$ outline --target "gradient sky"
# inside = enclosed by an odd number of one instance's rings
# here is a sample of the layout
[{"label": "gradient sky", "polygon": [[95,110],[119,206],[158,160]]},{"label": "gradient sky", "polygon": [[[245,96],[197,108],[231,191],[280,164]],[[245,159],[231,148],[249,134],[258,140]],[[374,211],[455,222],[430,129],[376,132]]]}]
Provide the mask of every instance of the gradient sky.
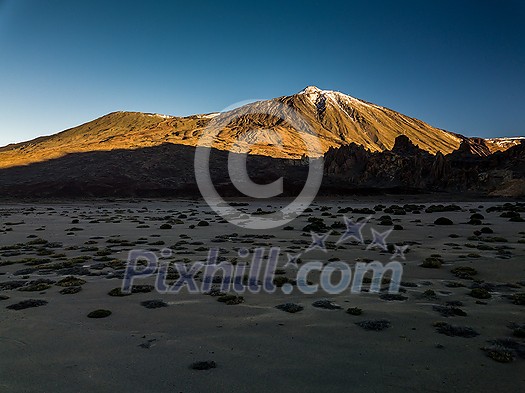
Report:
[{"label": "gradient sky", "polygon": [[0,0],[0,145],[58,132],[117,110],[126,110],[181,115],[219,111],[238,101],[256,98],[268,98],[293,94],[308,85],[339,91],[388,107],[441,128],[471,136],[525,136],[525,1],[462,1],[448,0],[426,1],[224,1],[168,1],[164,2],[108,1]]}]

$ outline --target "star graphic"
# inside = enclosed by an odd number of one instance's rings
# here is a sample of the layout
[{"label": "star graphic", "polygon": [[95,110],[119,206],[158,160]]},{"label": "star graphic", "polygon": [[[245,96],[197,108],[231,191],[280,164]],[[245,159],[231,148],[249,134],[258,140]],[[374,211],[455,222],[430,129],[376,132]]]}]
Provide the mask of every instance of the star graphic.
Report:
[{"label": "star graphic", "polygon": [[288,259],[286,263],[283,267],[283,268],[287,268],[290,267],[298,269],[298,265],[297,261],[301,255],[302,254],[293,255],[289,253],[287,253],[287,259]]},{"label": "star graphic", "polygon": [[372,242],[367,246],[367,250],[373,248],[378,247],[385,251],[389,248],[387,248],[386,240],[387,238],[393,230],[393,228],[390,229],[382,233],[377,231],[373,228],[371,228],[371,231],[373,238]]},{"label": "star graphic", "polygon": [[343,216],[346,227],[346,231],[340,237],[336,244],[340,244],[348,239],[352,238],[356,240],[360,243],[364,243],[362,232],[363,227],[365,226],[371,217],[370,216],[358,222],[355,222],[347,217],[348,216]]},{"label": "star graphic", "polygon": [[318,248],[324,252],[327,252],[325,242],[328,237],[332,231],[330,229],[330,231],[322,235],[320,235],[313,231],[311,231],[312,241],[311,245],[306,249],[306,252],[308,252]]},{"label": "star graphic", "polygon": [[399,245],[394,245],[394,253],[390,259],[392,260],[398,258],[398,257],[402,259],[402,260],[406,260],[406,259],[405,255],[409,247],[408,245],[398,246]]}]

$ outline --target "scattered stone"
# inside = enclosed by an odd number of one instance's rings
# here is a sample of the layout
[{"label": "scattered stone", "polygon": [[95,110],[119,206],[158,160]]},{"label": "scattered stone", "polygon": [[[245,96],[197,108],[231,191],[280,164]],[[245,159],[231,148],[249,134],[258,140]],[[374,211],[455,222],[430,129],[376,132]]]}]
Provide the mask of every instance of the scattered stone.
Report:
[{"label": "scattered stone", "polygon": [[122,292],[121,288],[119,287],[115,288],[114,288],[108,292],[109,297],[110,296],[119,297],[128,296],[132,294],[130,293],[126,293]]},{"label": "scattered stone", "polygon": [[150,339],[145,342],[138,345],[140,347],[145,349],[149,349],[153,344],[156,340],[157,339]]},{"label": "scattered stone", "polygon": [[431,268],[435,269],[440,268],[443,262],[444,261],[440,258],[436,257],[428,257],[419,265],[422,267],[427,268]]},{"label": "scattered stone", "polygon": [[428,300],[436,300],[438,297],[434,290],[430,289],[427,289],[422,293],[421,298]]},{"label": "scattered stone", "polygon": [[64,275],[74,275],[87,276],[91,273],[89,269],[81,266],[77,266],[73,267],[70,267],[57,270],[57,274]]},{"label": "scattered stone", "polygon": [[498,362],[504,363],[508,363],[514,361],[518,357],[525,358],[525,345],[512,339],[508,338],[502,338],[504,339],[499,339],[488,341],[490,345],[485,347],[480,348],[485,352],[487,356],[494,360]]},{"label": "scattered stone", "polygon": [[21,269],[14,272],[13,275],[16,276],[22,276],[29,275],[37,271],[39,269],[35,268],[24,268],[26,269]]},{"label": "scattered stone", "polygon": [[465,316],[468,314],[459,308],[451,306],[449,306],[433,305],[433,310],[437,312],[441,315],[445,317],[460,316]]},{"label": "scattered stone", "polygon": [[285,284],[287,284],[296,285],[296,281],[287,277],[283,276],[278,276],[273,279],[273,283],[275,286],[280,288],[281,287]]},{"label": "scattered stone", "polygon": [[329,228],[323,220],[322,218],[314,217],[309,217],[308,220],[309,223],[304,227],[302,228],[303,232],[311,232],[311,231],[319,233],[326,232]]},{"label": "scattered stone", "polygon": [[275,306],[275,308],[290,313],[296,313],[301,311],[305,308],[303,306],[293,303],[286,303]]},{"label": "scattered stone", "polygon": [[355,323],[359,326],[366,330],[375,331],[380,331],[385,329],[391,327],[391,322],[385,319],[381,319],[377,320],[367,320]]},{"label": "scattered stone", "polygon": [[195,362],[190,365],[190,369],[197,370],[209,370],[217,367],[217,365],[215,361],[197,361],[199,362]]},{"label": "scattered stone", "polygon": [[38,279],[36,280],[31,281],[26,285],[19,288],[18,289],[19,291],[32,292],[39,292],[44,291],[48,289],[52,286],[51,284],[55,282],[51,280],[42,279]]},{"label": "scattered stone", "polygon": [[460,267],[453,268],[451,271],[456,277],[464,279],[472,279],[473,276],[478,274],[477,270],[471,267],[465,266],[458,266]]},{"label": "scattered stone", "polygon": [[510,323],[508,326],[509,328],[513,330],[513,335],[516,337],[521,338],[525,338],[525,323],[520,324],[514,323]]},{"label": "scattered stone", "polygon": [[362,314],[363,312],[364,311],[360,308],[356,307],[351,307],[346,310],[346,313],[357,316]]},{"label": "scattered stone", "polygon": [[512,295],[512,299],[514,304],[519,305],[525,305],[525,293],[523,292],[519,293],[516,293]]},{"label": "scattered stone", "polygon": [[168,304],[161,300],[146,300],[148,301],[143,301],[142,300],[141,305],[145,307],[145,308],[152,309],[167,307],[169,305]]},{"label": "scattered stone", "polygon": [[134,293],[147,293],[151,292],[156,288],[152,285],[133,285],[131,288],[131,292]]},{"label": "scattered stone", "polygon": [[38,307],[43,306],[48,304],[48,302],[44,300],[34,299],[29,299],[7,306],[6,308],[14,310],[21,310],[29,308]]},{"label": "scattered stone", "polygon": [[313,307],[331,310],[339,309],[343,308],[331,301],[324,299],[321,300],[315,301],[312,304]]},{"label": "scattered stone", "polygon": [[244,302],[244,298],[242,296],[232,295],[225,295],[217,298],[217,301],[224,303],[227,305],[236,305],[240,304]]},{"label": "scattered stone", "polygon": [[105,318],[111,315],[112,313],[110,310],[100,309],[90,312],[87,316],[89,318]]},{"label": "scattered stone", "polygon": [[215,289],[215,288],[203,294],[210,296],[215,297],[225,296],[227,294],[223,292],[222,293],[219,289]]},{"label": "scattered stone", "polygon": [[435,225],[453,225],[453,221],[445,217],[441,217],[437,219],[434,222]]},{"label": "scattered stone", "polygon": [[445,284],[446,287],[453,288],[465,287],[465,284],[461,283],[463,282],[455,281],[447,281]]},{"label": "scattered stone", "polygon": [[441,205],[432,205],[426,209],[425,212],[428,213],[433,213],[440,212],[438,213],[446,212],[461,211],[461,207],[460,207],[456,205],[445,205],[447,206]]},{"label": "scattered stone", "polygon": [[26,281],[18,280],[11,280],[13,281],[9,281],[0,283],[0,290],[11,290],[19,288],[25,285],[26,283]]},{"label": "scattered stone", "polygon": [[471,290],[472,291],[468,294],[472,297],[479,299],[488,299],[492,297],[492,296],[486,289],[482,288],[475,288]]},{"label": "scattered stone", "polygon": [[480,334],[470,327],[463,326],[459,326],[451,325],[445,322],[436,322],[432,325],[437,328],[436,329],[438,333],[454,337],[459,337],[470,338],[475,337]]},{"label": "scattered stone", "polygon": [[496,345],[492,345],[490,346],[481,348],[483,349],[488,357],[498,362],[503,363],[509,363],[515,360],[513,352],[504,347]]},{"label": "scattered stone", "polygon": [[68,286],[59,291],[59,293],[64,295],[75,294],[81,291],[83,287],[79,286]]},{"label": "scattered stone", "polygon": [[63,279],[59,280],[55,285],[65,287],[75,286],[79,286],[85,284],[86,282],[85,280],[72,276],[68,276]]},{"label": "scattered stone", "polygon": [[380,294],[380,299],[388,301],[403,301],[408,299],[408,297],[400,294],[384,293],[385,294]]}]

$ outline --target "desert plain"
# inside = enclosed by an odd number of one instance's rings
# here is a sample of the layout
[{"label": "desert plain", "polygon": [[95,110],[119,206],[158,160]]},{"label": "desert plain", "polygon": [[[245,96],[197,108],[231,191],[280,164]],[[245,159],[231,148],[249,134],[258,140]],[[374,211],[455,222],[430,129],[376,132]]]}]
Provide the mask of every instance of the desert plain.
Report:
[{"label": "desert plain", "polygon": [[[262,231],[235,227],[217,215],[203,201],[159,199],[66,200],[30,202],[3,202],[0,206],[0,392],[9,392],[341,392],[523,392],[525,380],[525,204],[513,201],[488,199],[461,202],[460,198],[438,203],[430,197],[387,196],[377,197],[318,198],[300,217],[280,228]],[[131,294],[126,296],[120,291],[129,250],[140,249],[155,252],[161,259],[188,264],[205,260],[210,248],[218,248],[221,260],[238,262],[240,248],[253,249],[279,247],[281,254],[275,280],[278,289],[273,293],[221,293],[217,288],[207,293],[158,293],[153,286],[155,277],[138,278]],[[380,293],[347,291],[333,295],[322,292],[306,295],[295,289],[288,295],[281,290],[283,284],[293,284],[298,268],[288,263],[288,255],[297,256],[297,266],[312,261],[343,261],[349,264],[376,260],[386,264],[394,258],[404,266],[399,294],[388,294],[389,280],[385,279]],[[337,243],[345,231],[344,216],[356,222],[364,219],[363,242],[350,239]],[[242,202],[238,204],[245,212],[262,214],[277,210],[288,201],[276,200],[269,203]],[[389,248],[372,247],[372,229],[382,233],[392,229],[386,240]],[[327,234],[325,250],[309,248],[312,242],[311,232]],[[403,255],[393,256],[394,246],[405,246]],[[316,283],[320,277],[314,271],[308,278]]]}]

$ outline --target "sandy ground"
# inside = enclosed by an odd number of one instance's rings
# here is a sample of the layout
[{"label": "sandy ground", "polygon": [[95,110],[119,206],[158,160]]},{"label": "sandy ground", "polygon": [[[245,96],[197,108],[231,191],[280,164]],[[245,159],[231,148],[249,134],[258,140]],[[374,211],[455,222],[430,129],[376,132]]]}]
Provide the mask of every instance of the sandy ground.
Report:
[{"label": "sandy ground", "polygon": [[[367,243],[372,239],[371,228],[383,232],[391,227],[379,224],[381,216],[390,215],[392,223],[404,227],[391,233],[387,242],[409,245],[404,266],[402,293],[406,300],[388,301],[373,293],[327,295],[322,292],[307,296],[296,290],[287,296],[279,289],[274,293],[243,293],[244,303],[228,306],[210,295],[182,293],[177,294],[137,293],[124,297],[109,296],[108,291],[121,286],[120,275],[129,250],[139,248],[158,251],[169,246],[173,251],[172,261],[203,261],[209,247],[221,247],[226,260],[236,257],[238,247],[281,246],[281,266],[287,261],[286,253],[301,254],[302,263],[337,258],[352,265],[357,261],[377,260],[387,264],[392,254],[351,241],[335,245],[344,228],[335,228],[328,238],[328,251],[307,251],[312,236],[303,230],[309,217],[321,217],[328,226],[343,219],[342,208],[372,208],[381,203],[388,207],[395,201],[349,199],[317,201],[310,211],[290,224],[294,230],[273,229],[262,233],[234,227],[211,212],[207,206],[195,201],[138,200],[10,204],[0,205],[0,327],[0,392],[9,392],[245,392],[466,392],[522,392],[525,385],[524,341],[510,324],[525,324],[524,306],[514,304],[515,294],[525,292],[525,223],[499,216],[509,209],[487,212],[487,208],[503,204],[491,201],[458,203],[460,211],[425,213],[430,201],[416,215],[411,208],[403,215],[376,211],[362,232]],[[440,334],[434,323],[439,321],[476,330],[475,338]],[[77,294],[61,294],[57,281],[71,275],[87,281]],[[380,331],[363,330],[356,321],[387,319],[392,326]],[[444,317],[432,308],[453,301],[466,315]],[[28,299],[42,299],[48,304],[16,311],[6,307]],[[512,362],[495,362],[482,347],[490,347],[511,357]],[[455,276],[450,270],[460,266],[474,267],[478,273],[471,278]],[[55,280],[43,290],[25,291],[32,280],[41,279]],[[343,308],[334,310],[315,308],[312,302],[328,298]],[[290,302],[304,306],[302,311],[291,314],[274,307]],[[151,310],[141,305],[142,300],[162,299],[168,306]],[[424,268],[419,265],[433,254],[443,262],[440,268]],[[490,298],[480,299],[468,295],[476,285],[488,289]],[[215,361],[216,369],[196,370],[189,366],[197,361]],[[103,319],[87,318],[87,314],[96,309],[109,309],[113,314]],[[249,212],[274,209],[280,202],[271,207],[253,204],[242,208]],[[450,218],[454,224],[443,226],[433,224],[438,217]],[[483,214],[482,224],[467,224],[474,213]],[[363,315],[351,315],[345,312],[348,307],[361,307]],[[5,282],[24,281],[20,288],[6,289]],[[355,219],[370,215],[348,210],[347,217]],[[472,233],[486,226],[494,232],[476,236]],[[506,339],[506,346],[491,346],[490,340]],[[287,266],[285,276],[294,279],[295,269]],[[153,279],[141,279],[136,284],[153,284]],[[164,223],[171,223],[173,229],[159,229]],[[196,225],[204,219],[210,226]],[[66,270],[84,266],[86,270]]]}]

